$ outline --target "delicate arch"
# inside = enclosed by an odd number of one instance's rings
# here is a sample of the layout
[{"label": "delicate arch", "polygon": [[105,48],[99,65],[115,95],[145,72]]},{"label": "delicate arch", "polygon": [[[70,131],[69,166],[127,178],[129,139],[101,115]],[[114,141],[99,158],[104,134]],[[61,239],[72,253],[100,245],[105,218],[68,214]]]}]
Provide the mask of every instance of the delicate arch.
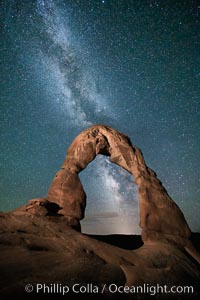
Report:
[{"label": "delicate arch", "polygon": [[142,229],[142,237],[144,242],[155,240],[172,240],[177,243],[182,244],[190,236],[191,232],[183,215],[179,208],[169,196],[162,184],[157,177],[155,172],[149,168],[146,164],[140,149],[133,145],[128,137],[108,126],[102,125],[94,125],[81,132],[74,140],[68,149],[66,158],[61,169],[56,175],[51,185],[46,198],[50,201],[57,203],[62,208],[61,213],[69,220],[81,220],[84,216],[86,201],[86,195],[78,175],[98,154],[109,156],[110,161],[120,166],[133,175],[135,183],[138,185],[140,216],[140,226]]}]

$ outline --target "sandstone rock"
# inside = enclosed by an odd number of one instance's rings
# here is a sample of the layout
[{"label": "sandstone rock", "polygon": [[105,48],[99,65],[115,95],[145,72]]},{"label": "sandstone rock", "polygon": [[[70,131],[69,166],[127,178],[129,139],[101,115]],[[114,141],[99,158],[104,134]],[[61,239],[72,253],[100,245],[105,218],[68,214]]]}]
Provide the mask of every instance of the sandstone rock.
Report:
[{"label": "sandstone rock", "polygon": [[[37,283],[51,287],[54,283],[60,286],[68,286],[71,290],[74,284],[86,287],[91,291],[91,285],[97,286],[100,291],[96,294],[88,292],[81,294],[70,292],[63,296],[72,299],[137,299],[151,299],[150,293],[125,293],[117,292],[113,293],[109,290],[110,286],[120,288],[145,287],[167,286],[168,291],[171,287],[192,287],[189,293],[157,293],[154,299],[199,299],[200,273],[200,254],[193,245],[191,233],[183,214],[157,178],[155,172],[146,166],[144,159],[140,150],[130,142],[129,138],[123,134],[107,126],[97,125],[85,130],[77,136],[69,148],[66,159],[53,181],[46,198],[38,198],[29,200],[28,204],[8,213],[0,213],[0,267],[1,273],[0,298],[5,299],[10,299],[14,297],[22,299],[55,299],[56,296],[63,297],[59,292],[50,293],[46,292],[36,293]],[[132,250],[125,250],[118,242],[119,248],[83,234],[80,231],[80,221],[84,216],[86,201],[86,196],[78,175],[98,154],[109,156],[111,161],[122,167],[132,174],[139,190],[140,213],[140,224],[142,228],[142,237],[144,244],[138,248],[133,245]],[[33,292],[26,292],[25,287],[33,285]],[[199,237],[195,234],[195,240],[199,241]],[[101,293],[103,285],[105,292]]]},{"label": "sandstone rock", "polygon": [[[165,286],[169,289],[173,286],[192,286],[195,292],[189,294],[177,293],[173,295],[160,292],[154,299],[198,299],[199,295],[200,273],[198,264],[179,247],[168,243],[158,242],[151,243],[134,250],[124,250],[123,245],[119,248],[97,240],[72,229],[67,223],[65,217],[56,213],[48,215],[46,207],[48,203],[45,199],[35,199],[26,205],[14,211],[0,214],[0,264],[1,276],[0,295],[1,299],[10,299],[14,297],[22,299],[53,299],[57,298],[80,299],[128,299],[152,299],[149,293],[128,294],[124,293],[111,293],[108,288],[115,285],[122,288],[126,286],[130,287],[153,286]],[[71,290],[74,284],[81,286],[94,285],[98,287],[100,291],[97,295],[92,293],[78,294],[72,292],[63,295],[57,292],[50,293],[41,291],[37,294],[36,289],[37,284],[44,284],[50,287],[56,283],[60,286],[69,286]],[[25,291],[25,287],[31,284],[35,290],[29,293]],[[100,293],[105,284],[106,286],[104,292]]]},{"label": "sandstone rock", "polygon": [[62,208],[61,212],[65,215],[80,221],[84,217],[84,213],[86,201],[86,196],[78,176],[79,172],[86,168],[89,163],[99,154],[110,156],[110,161],[120,166],[133,175],[135,182],[138,186],[140,213],[140,225],[142,229],[142,238],[145,243],[157,240],[165,240],[182,245],[186,245],[191,234],[189,227],[180,209],[170,197],[160,181],[157,177],[154,171],[147,167],[140,149],[133,145],[128,137],[110,127],[102,125],[95,125],[83,131],[77,136],[68,149],[66,158],[61,169],[56,175],[46,197],[49,201],[57,203]]},{"label": "sandstone rock", "polygon": [[[1,276],[0,297],[7,300],[17,296],[21,299],[54,299],[64,297],[58,293],[36,293],[36,287],[37,283],[44,284],[50,287],[54,284],[68,286],[71,290],[73,285],[88,286],[91,292],[91,285],[97,286],[100,292],[105,284],[104,292],[80,294],[71,292],[63,296],[74,299],[152,299],[149,293],[144,294],[126,293],[117,292],[113,293],[109,290],[109,286],[125,287],[158,286],[165,286],[169,289],[173,286],[193,286],[193,293],[177,293],[173,294],[159,293],[155,299],[199,299],[200,273],[200,255],[193,245],[191,237],[191,232],[183,215],[179,208],[170,197],[154,172],[146,164],[140,150],[130,142],[130,139],[123,134],[107,126],[101,125],[95,125],[85,130],[76,137],[67,151],[67,156],[60,171],[56,175],[51,185],[46,198],[38,198],[29,200],[28,204],[8,213],[0,213],[0,264]],[[127,250],[102,242],[81,233],[79,221],[83,218],[86,202],[86,195],[78,175],[99,154],[109,156],[111,162],[119,165],[133,175],[135,181],[138,186],[140,207],[140,225],[142,229],[142,238],[144,243],[139,249],[133,246],[132,250]],[[25,292],[25,286],[33,284],[34,291],[30,293]]]}]

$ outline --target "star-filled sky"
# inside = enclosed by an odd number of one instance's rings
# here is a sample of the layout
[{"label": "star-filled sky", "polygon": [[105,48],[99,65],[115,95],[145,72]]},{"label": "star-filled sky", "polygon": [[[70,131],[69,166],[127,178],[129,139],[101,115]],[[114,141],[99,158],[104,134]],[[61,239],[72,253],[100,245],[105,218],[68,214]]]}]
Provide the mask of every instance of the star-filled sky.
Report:
[{"label": "star-filled sky", "polygon": [[[1,110],[1,183],[0,210],[5,211],[11,210],[26,203],[28,199],[45,196],[56,172],[60,167],[65,157],[67,148],[79,132],[93,124],[103,123],[127,134],[133,143],[142,149],[147,164],[156,172],[171,196],[180,207],[193,231],[200,231],[199,215],[200,211],[199,193],[200,179],[199,149],[200,105],[200,5],[194,0],[169,1],[155,0],[33,0],[28,1],[16,0],[3,0],[0,4],[0,60],[1,76],[0,80]],[[87,197],[86,217],[82,223],[83,232],[103,234],[118,233],[140,233],[137,188],[131,176],[119,167],[110,163],[106,157],[99,156],[80,175]]]}]

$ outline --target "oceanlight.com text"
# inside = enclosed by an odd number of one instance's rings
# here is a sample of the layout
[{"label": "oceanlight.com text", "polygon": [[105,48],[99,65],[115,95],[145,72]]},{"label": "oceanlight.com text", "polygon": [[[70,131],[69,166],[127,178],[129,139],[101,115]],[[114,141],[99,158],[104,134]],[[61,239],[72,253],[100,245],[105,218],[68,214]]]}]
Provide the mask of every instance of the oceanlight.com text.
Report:
[{"label": "oceanlight.com text", "polygon": [[134,286],[125,286],[113,284],[102,284],[101,286],[90,283],[84,285],[82,284],[76,283],[71,286],[59,283],[43,284],[45,283],[38,283],[34,285],[32,284],[28,284],[25,286],[25,290],[28,294],[34,292],[38,294],[56,294],[65,295],[69,293],[80,294],[96,294],[100,293],[121,294],[148,294],[153,296],[157,294],[193,294],[194,290],[193,286],[170,286],[157,284],[153,285],[146,283],[142,285]]}]

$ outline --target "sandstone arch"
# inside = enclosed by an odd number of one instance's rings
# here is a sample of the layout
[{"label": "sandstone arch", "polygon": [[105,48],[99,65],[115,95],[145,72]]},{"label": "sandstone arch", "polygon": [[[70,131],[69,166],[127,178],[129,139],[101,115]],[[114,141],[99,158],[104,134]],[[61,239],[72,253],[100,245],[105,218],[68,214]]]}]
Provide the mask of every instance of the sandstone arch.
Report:
[{"label": "sandstone arch", "polygon": [[60,212],[65,216],[70,225],[82,219],[84,216],[86,201],[86,195],[78,175],[78,173],[85,169],[90,162],[99,154],[109,156],[110,161],[120,166],[133,175],[135,182],[138,186],[140,214],[140,226],[142,229],[142,238],[145,243],[157,240],[168,241],[179,244],[184,245],[186,240],[190,237],[191,233],[183,214],[175,203],[170,197],[160,181],[157,177],[155,172],[149,168],[146,164],[140,149],[133,145],[128,137],[108,126],[102,125],[94,125],[81,132],[74,140],[68,149],[66,158],[60,170],[56,175],[51,185],[46,198],[49,201],[57,203],[61,208]]}]

